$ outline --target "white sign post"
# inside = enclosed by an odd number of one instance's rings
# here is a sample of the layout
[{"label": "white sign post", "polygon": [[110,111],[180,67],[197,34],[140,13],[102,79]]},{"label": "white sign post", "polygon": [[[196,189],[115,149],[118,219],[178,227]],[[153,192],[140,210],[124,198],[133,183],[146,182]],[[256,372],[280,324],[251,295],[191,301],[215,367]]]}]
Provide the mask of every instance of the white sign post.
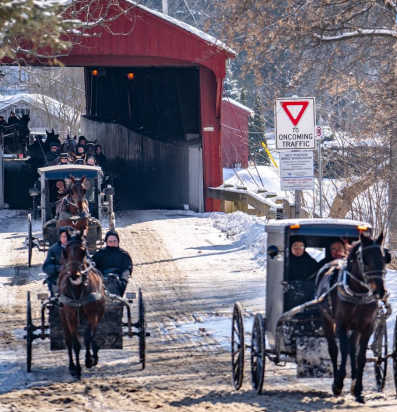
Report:
[{"label": "white sign post", "polygon": [[314,150],[316,142],[315,125],[316,116],[315,109],[315,98],[311,97],[295,97],[291,98],[282,98],[276,100],[275,109],[275,124],[276,150]]},{"label": "white sign post", "polygon": [[314,174],[313,151],[302,151],[286,152],[282,151],[280,154],[280,166],[281,190],[287,191],[298,190],[314,190]]}]

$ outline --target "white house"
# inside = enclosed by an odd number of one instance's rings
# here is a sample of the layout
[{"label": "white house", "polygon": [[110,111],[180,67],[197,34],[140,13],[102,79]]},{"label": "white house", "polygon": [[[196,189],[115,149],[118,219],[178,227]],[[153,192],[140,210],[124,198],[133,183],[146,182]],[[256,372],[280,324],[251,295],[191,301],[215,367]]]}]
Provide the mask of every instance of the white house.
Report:
[{"label": "white house", "polygon": [[68,134],[77,134],[79,129],[80,117],[81,113],[69,106],[63,104],[47,96],[39,94],[19,93],[12,95],[0,95],[0,114],[7,120],[12,110],[18,117],[29,112],[30,116],[29,128],[32,134],[44,134],[46,130],[52,129],[62,137],[64,137]]}]

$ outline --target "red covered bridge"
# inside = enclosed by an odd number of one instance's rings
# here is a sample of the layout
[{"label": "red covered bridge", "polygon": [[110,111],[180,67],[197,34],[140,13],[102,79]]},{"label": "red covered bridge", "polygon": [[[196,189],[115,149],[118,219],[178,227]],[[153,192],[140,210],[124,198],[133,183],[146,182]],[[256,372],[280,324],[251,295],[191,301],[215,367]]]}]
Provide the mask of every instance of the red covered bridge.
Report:
[{"label": "red covered bridge", "polygon": [[[219,210],[219,201],[205,197],[205,187],[221,185],[222,179],[221,119],[222,91],[226,60],[234,57],[234,52],[214,38],[195,28],[161,13],[137,5],[132,10],[109,23],[106,28],[100,26],[93,29],[100,37],[84,37],[65,55],[59,58],[65,65],[85,67],[86,113],[82,122],[82,133],[90,140],[98,139],[108,157],[113,173],[116,177],[115,186],[124,207],[153,207],[176,208],[188,203],[191,209],[199,211]],[[29,64],[42,65],[44,61],[25,57]],[[136,3],[125,0],[119,3],[127,8]]]}]

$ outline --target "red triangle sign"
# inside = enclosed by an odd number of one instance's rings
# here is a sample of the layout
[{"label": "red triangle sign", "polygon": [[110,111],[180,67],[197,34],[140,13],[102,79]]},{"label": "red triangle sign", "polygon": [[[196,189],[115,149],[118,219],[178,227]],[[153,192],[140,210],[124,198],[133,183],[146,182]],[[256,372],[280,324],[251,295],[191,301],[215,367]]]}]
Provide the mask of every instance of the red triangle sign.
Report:
[{"label": "red triangle sign", "polygon": [[[287,102],[282,102],[282,106],[284,110],[295,127],[296,126],[297,126],[309,103],[308,101],[293,101],[289,102],[285,101]],[[298,114],[294,116],[289,110],[289,106],[301,106],[301,108]]]}]

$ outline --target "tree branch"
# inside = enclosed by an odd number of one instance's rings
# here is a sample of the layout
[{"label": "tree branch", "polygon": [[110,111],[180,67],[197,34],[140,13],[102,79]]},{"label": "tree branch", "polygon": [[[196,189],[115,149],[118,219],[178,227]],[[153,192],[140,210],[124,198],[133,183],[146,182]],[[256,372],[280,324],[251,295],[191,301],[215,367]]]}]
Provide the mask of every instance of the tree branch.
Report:
[{"label": "tree branch", "polygon": [[328,42],[344,40],[351,38],[367,36],[382,37],[386,37],[397,38],[397,31],[389,29],[356,29],[358,30],[343,33],[333,36],[325,36],[314,33],[313,36],[318,39],[322,41],[326,41]]}]

